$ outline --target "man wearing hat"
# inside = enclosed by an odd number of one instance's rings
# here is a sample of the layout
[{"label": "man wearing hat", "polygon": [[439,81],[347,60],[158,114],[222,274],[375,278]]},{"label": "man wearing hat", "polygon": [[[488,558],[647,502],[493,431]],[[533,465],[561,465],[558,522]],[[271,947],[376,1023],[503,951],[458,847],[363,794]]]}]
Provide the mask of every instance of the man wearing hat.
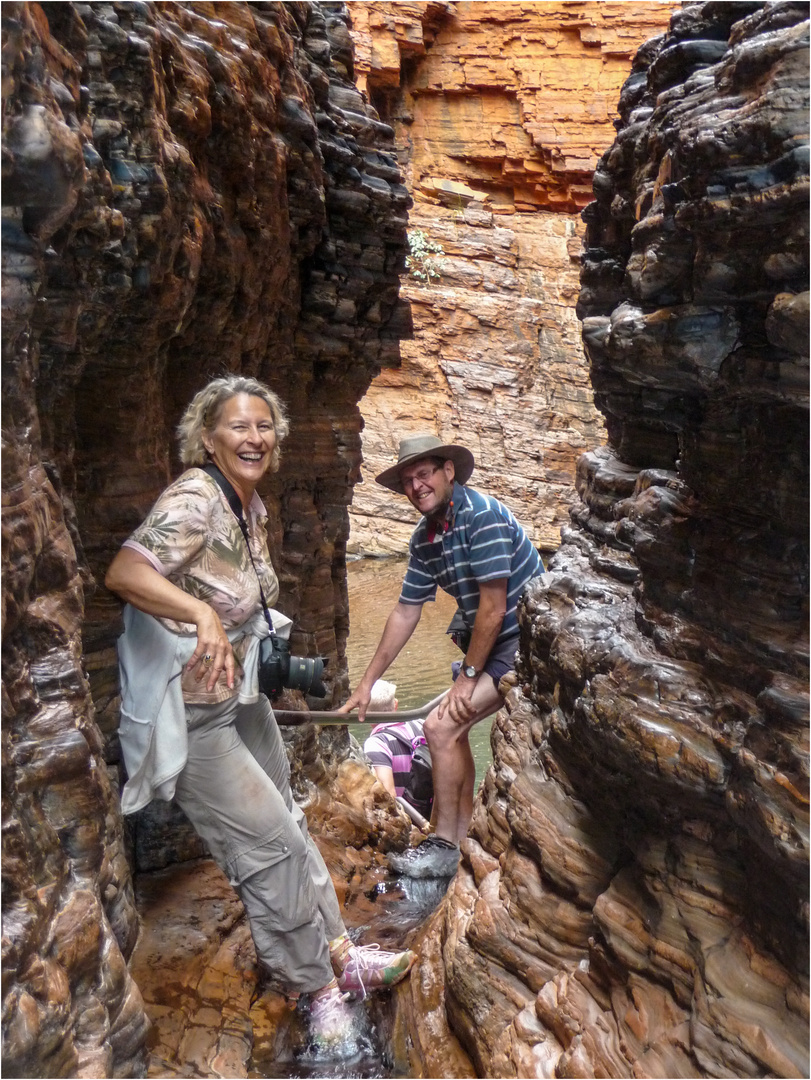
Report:
[{"label": "man wearing hat", "polygon": [[474,468],[473,454],[461,445],[445,444],[433,435],[420,435],[401,440],[397,463],[375,478],[379,484],[405,496],[423,516],[410,539],[409,561],[400,597],[390,614],[374,656],[357,687],[342,709],[346,713],[357,707],[360,722],[365,717],[373,684],[390,666],[410,638],[420,618],[423,604],[435,598],[437,585],[454,597],[469,633],[464,642],[464,661],[454,665],[455,679],[446,697],[427,717],[424,730],[432,756],[437,830],[417,847],[388,858],[391,868],[413,877],[452,876],[459,859],[459,841],[466,836],[472,814],[475,768],[467,736],[474,724],[497,711],[503,701],[498,689],[500,679],[512,668],[518,643],[517,604],[527,582],[545,571],[539,554],[508,508],[499,501],[465,486]]}]

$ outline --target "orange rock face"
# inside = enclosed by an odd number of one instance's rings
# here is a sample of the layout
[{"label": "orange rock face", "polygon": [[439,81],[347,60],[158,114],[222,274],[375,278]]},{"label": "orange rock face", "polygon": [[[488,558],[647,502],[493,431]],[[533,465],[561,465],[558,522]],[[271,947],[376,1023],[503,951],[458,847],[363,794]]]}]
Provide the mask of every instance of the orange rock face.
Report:
[{"label": "orange rock face", "polygon": [[[582,207],[592,200],[591,175],[599,157],[613,139],[616,102],[637,45],[665,29],[673,7],[657,4],[623,3],[371,3],[349,3],[356,54],[354,78],[395,133],[401,165],[415,202],[409,225],[442,250],[433,254],[437,276],[419,280],[421,261],[413,261],[401,294],[411,303],[414,337],[401,343],[401,368],[382,371],[363,400],[365,477],[370,478],[394,460],[402,436],[426,430],[470,446],[478,462],[471,484],[503,499],[515,512],[539,547],[554,551],[574,493],[575,462],[583,450],[604,440],[602,421],[595,411],[574,308],[577,299]],[[416,519],[409,506],[367,483],[354,492],[350,550],[368,555],[403,552]]]},{"label": "orange rock face", "polygon": [[390,2],[350,3],[357,57],[356,78],[379,109],[379,97],[403,91],[404,111],[395,118],[408,128],[409,155],[414,190],[441,188],[443,181],[456,180],[488,194],[504,211],[542,208],[573,211],[592,201],[591,176],[599,157],[614,137],[613,121],[619,90],[629,70],[631,57],[641,43],[663,31],[676,4],[624,3],[561,2],[437,3],[394,4]]},{"label": "orange rock face", "polygon": [[602,426],[593,405],[573,304],[577,294],[581,223],[573,215],[519,214],[502,217],[472,205],[461,213],[419,202],[410,223],[444,247],[440,280],[426,288],[410,278],[400,294],[410,302],[415,330],[414,340],[401,342],[402,367],[382,370],[362,402],[365,425],[363,439],[365,483],[354,491],[350,550],[384,555],[404,551],[418,516],[406,500],[380,488],[371,478],[396,458],[398,440],[416,431],[434,431],[449,442],[461,442],[472,450],[477,463],[470,485],[501,497],[517,514],[538,546],[554,550],[572,497],[572,480],[578,455],[603,439]]}]

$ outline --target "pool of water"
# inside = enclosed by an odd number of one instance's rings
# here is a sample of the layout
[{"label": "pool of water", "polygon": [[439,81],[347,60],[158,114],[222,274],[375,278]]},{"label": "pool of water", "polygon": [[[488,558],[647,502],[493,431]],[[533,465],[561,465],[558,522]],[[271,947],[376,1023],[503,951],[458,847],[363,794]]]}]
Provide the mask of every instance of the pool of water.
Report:
[{"label": "pool of water", "polygon": [[[397,685],[398,708],[408,709],[420,706],[447,689],[451,682],[451,663],[463,655],[445,632],[456,610],[456,602],[447,594],[438,589],[436,602],[424,604],[421,618],[413,635],[384,677]],[[350,621],[347,657],[351,688],[357,684],[373,655],[392,607],[397,602],[406,565],[406,559],[392,558],[378,559],[366,558],[348,562],[347,569]],[[469,739],[476,767],[477,782],[480,782],[491,759],[490,744],[491,717],[472,728]],[[368,725],[350,724],[350,730],[362,745],[369,732]]]}]

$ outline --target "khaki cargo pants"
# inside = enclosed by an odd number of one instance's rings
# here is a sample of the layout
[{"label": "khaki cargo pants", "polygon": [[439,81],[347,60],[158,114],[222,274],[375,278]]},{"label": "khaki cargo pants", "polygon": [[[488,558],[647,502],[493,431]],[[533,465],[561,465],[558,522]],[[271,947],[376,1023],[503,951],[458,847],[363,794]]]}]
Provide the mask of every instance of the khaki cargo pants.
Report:
[{"label": "khaki cargo pants", "polygon": [[345,932],[335,891],[325,863],[308,832],[306,818],[292,798],[285,747],[267,698],[262,694],[256,704],[241,706],[236,698],[217,705],[188,705],[186,709],[188,732],[188,762],[179,776],[176,791],[177,801],[240,896],[246,910],[258,958],[284,990],[307,992],[321,988],[334,978],[327,943]]}]

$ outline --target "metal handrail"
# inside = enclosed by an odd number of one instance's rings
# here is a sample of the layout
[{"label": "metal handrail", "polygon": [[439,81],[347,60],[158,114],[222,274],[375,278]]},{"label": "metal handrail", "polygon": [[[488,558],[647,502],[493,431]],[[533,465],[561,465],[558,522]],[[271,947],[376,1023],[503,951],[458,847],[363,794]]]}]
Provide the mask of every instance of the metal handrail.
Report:
[{"label": "metal handrail", "polygon": [[[335,711],[295,711],[274,709],[274,716],[280,726],[301,726],[308,723],[315,723],[321,725],[341,725],[360,722],[352,713],[342,713]],[[401,710],[382,712],[367,712],[364,722],[379,723],[399,723],[409,720],[422,719],[434,708],[438,705],[447,694],[447,690],[422,706],[408,710]]]}]

